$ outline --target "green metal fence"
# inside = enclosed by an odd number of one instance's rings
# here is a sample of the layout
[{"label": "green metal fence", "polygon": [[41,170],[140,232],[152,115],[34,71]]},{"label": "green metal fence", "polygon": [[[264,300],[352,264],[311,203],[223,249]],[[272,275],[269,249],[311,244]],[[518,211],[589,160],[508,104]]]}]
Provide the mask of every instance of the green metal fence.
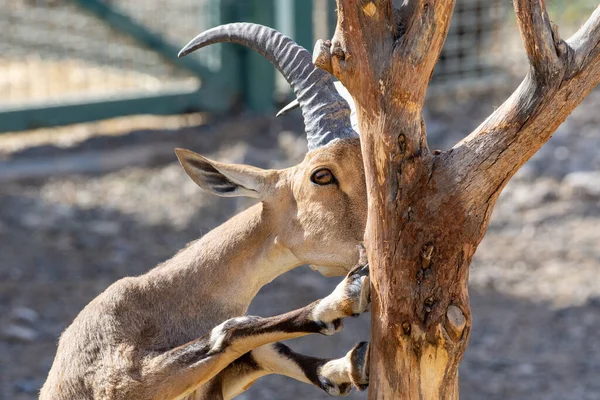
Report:
[{"label": "green metal fence", "polygon": [[[240,46],[226,45],[211,46],[183,59],[176,59],[177,51],[190,39],[203,30],[219,24],[238,21],[249,21],[275,27],[311,50],[315,38],[331,38],[336,23],[335,0],[143,0],[0,0],[0,133],[87,122],[128,115],[147,114],[166,115],[200,111],[224,113],[238,104],[258,113],[273,110],[274,94],[289,94],[287,86],[261,56]],[[456,18],[438,68],[439,79],[454,80],[472,75],[483,76],[486,39],[490,37],[498,19],[497,0],[458,0]]]},{"label": "green metal fence", "polygon": [[[203,30],[222,23],[238,21],[251,21],[275,27],[275,0],[238,1],[234,0],[122,0],[118,1],[98,0],[0,0],[0,77],[0,118],[0,132],[16,131],[86,122],[134,114],[174,114],[198,111],[225,112],[238,102],[242,102],[255,112],[272,108],[275,81],[273,68],[258,55],[237,46],[215,46],[183,59],[177,59],[178,50],[190,39]],[[311,2],[294,0],[285,4],[287,13],[302,9]],[[301,41],[310,46],[312,35],[301,34]],[[294,18],[312,17],[310,13],[300,12]]]}]

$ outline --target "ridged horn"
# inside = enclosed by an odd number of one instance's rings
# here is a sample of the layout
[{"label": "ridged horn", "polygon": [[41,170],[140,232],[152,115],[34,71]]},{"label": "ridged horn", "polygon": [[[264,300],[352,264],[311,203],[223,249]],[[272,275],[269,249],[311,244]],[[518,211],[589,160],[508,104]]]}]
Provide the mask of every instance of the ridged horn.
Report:
[{"label": "ridged horn", "polygon": [[[352,128],[358,133],[358,122],[355,103],[353,99],[348,91],[340,81],[334,82],[335,87],[338,92],[347,102],[350,108],[351,112],[350,116],[351,124]],[[297,99],[296,99],[291,102],[282,108],[276,115],[278,117],[287,114],[296,109],[300,107],[300,105]]]},{"label": "ridged horn", "polygon": [[313,66],[311,54],[288,37],[275,30],[261,25],[249,23],[232,23],[210,29],[197,36],[180,51],[179,58],[199,49],[215,43],[226,42],[241,44],[258,52],[270,61],[282,74],[293,89],[302,110],[308,142],[309,151],[327,144],[335,139],[358,137],[357,133],[353,130],[350,120],[350,109],[347,102],[337,92],[330,74]]}]

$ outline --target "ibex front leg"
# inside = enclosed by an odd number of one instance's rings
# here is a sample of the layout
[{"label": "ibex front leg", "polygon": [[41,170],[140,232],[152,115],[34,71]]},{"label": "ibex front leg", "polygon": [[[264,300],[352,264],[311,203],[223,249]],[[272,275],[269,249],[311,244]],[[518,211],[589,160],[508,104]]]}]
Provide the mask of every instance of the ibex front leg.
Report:
[{"label": "ibex front leg", "polygon": [[278,316],[266,318],[246,316],[230,319],[213,329],[210,333],[199,339],[159,355],[146,364],[146,387],[152,387],[148,393],[150,398],[159,399],[170,399],[185,396],[214,377],[236,359],[252,350],[269,343],[290,339],[313,333],[330,335],[342,329],[342,318],[364,312],[369,302],[369,290],[368,265],[351,271],[330,295],[303,308]]},{"label": "ibex front leg", "polygon": [[212,400],[217,399],[230,400],[247,390],[256,380],[263,376],[271,374],[277,374],[286,376],[305,383],[311,384],[325,391],[332,396],[346,396],[354,386],[362,390],[368,386],[368,342],[362,342],[349,351],[344,357],[336,359],[324,359],[304,355],[295,352],[282,343],[271,343],[253,350],[239,358],[232,363],[213,380],[215,386],[212,393],[208,393],[193,400]]}]

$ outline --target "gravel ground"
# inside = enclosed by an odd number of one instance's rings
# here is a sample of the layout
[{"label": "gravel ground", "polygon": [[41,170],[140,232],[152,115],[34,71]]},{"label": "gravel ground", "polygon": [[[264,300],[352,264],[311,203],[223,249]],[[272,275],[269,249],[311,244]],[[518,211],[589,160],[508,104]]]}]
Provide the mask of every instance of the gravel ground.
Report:
[{"label": "gravel ground", "polygon": [[[53,360],[57,337],[86,303],[119,277],[141,274],[191,241],[250,204],[249,200],[216,198],[200,191],[177,165],[171,151],[176,145],[190,148],[216,159],[279,168],[301,160],[306,142],[298,134],[297,119],[280,120],[238,118],[228,122],[166,132],[136,132],[129,135],[89,139],[71,148],[45,146],[22,150],[6,157],[3,172],[20,161],[43,166],[83,154],[108,159],[97,173],[56,175],[24,180],[4,180],[0,186],[0,399],[33,400]],[[600,92],[596,91],[580,106],[543,149],[513,179],[500,198],[487,235],[476,254],[471,273],[471,296],[475,322],[470,345],[461,367],[462,399],[531,399],[535,400],[600,399],[600,208]],[[338,283],[302,267],[275,280],[261,291],[251,308],[251,314],[272,315],[304,305],[328,293]],[[432,148],[447,148],[499,104],[489,96],[459,104],[451,102],[426,114]],[[291,341],[292,348],[315,356],[341,356],[356,342],[368,339],[368,314],[348,322],[345,331],[333,337],[312,337]],[[279,377],[266,377],[240,398],[247,399],[324,399],[328,397],[309,386]],[[145,157],[133,156],[140,147],[154,149]],[[365,393],[354,393],[351,398],[366,399]]]}]

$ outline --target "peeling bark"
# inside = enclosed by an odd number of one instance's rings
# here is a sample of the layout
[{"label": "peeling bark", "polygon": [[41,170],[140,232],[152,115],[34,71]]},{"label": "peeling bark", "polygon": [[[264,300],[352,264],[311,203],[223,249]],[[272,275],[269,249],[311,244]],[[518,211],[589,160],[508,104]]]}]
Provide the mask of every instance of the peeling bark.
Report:
[{"label": "peeling bark", "polygon": [[543,0],[515,0],[514,5],[523,41],[530,60],[531,70],[517,91],[477,129],[450,150],[431,154],[428,147],[422,113],[426,89],[447,33],[455,0],[338,0],[338,23],[333,40],[319,43],[316,49],[315,64],[335,75],[348,89],[356,102],[369,197],[369,215],[366,237],[371,269],[373,308],[369,399],[458,399],[458,366],[466,349],[471,329],[471,319],[467,283],[472,257],[486,231],[496,199],[511,177],[546,141],[592,88],[600,82],[600,6],[586,25],[568,41],[561,40],[556,27],[550,23]]}]

